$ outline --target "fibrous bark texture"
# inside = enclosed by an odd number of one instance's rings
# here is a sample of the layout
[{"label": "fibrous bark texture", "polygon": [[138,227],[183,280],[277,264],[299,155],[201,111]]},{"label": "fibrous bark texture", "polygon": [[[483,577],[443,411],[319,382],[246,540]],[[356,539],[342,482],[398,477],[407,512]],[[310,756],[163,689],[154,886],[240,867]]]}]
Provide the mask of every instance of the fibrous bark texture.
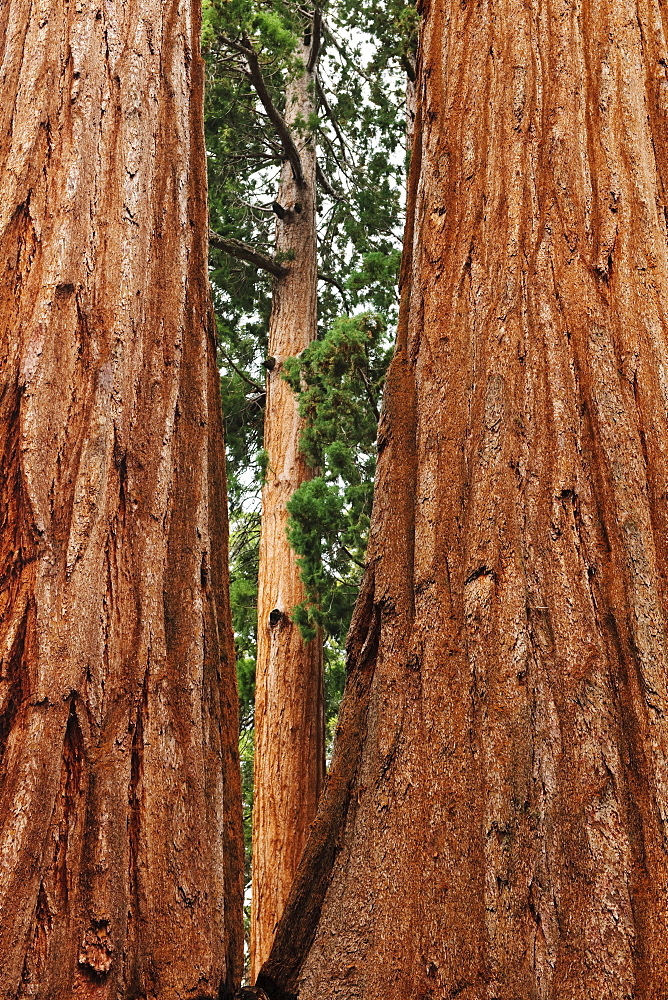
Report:
[{"label": "fibrous bark texture", "polygon": [[[303,424],[295,394],[282,377],[282,360],[298,355],[316,336],[317,251],[316,246],[316,150],[312,134],[299,132],[314,111],[313,75],[307,69],[287,86],[285,118],[298,143],[304,184],[296,182],[290,162],[284,163],[277,201],[277,253],[289,255],[288,274],[274,282],[268,349],[273,367],[268,373],[264,441],[268,464],[263,490],[258,593],[258,642],[255,711],[255,758],[253,824],[253,891],[251,929],[251,968],[254,977],[268,955],[316,809],[324,776],[324,736],[322,638],[305,643],[290,616],[294,607],[306,599],[296,556],[287,539],[287,503],[296,489],[313,474],[299,449]],[[309,48],[303,46],[303,65],[308,66]]]},{"label": "fibrous bark texture", "polygon": [[668,984],[668,716],[666,616],[668,605],[668,273],[666,214],[668,171],[668,6],[657,0],[435,0],[425,5],[418,73],[418,101],[398,346],[386,389],[369,569],[350,638],[350,674],[332,766],[316,824],[260,984],[274,998],[376,1000],[390,996],[478,1000],[661,1000]]},{"label": "fibrous bark texture", "polygon": [[242,853],[234,662],[227,593],[227,543],[221,415],[206,272],[206,192],[198,5],[190,0],[6,1],[0,8],[0,366],[0,998],[173,1000],[231,995],[240,975]]}]

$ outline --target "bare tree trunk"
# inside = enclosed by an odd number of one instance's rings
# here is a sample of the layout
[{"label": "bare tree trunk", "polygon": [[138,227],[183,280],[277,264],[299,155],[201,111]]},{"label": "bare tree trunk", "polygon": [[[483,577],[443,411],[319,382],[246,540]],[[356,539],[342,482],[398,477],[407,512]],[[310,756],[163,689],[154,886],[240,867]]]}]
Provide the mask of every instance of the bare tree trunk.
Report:
[{"label": "bare tree trunk", "polygon": [[4,94],[0,112],[0,719],[0,997],[174,1000],[230,996],[240,977],[242,860],[236,688],[227,591],[227,532],[221,413],[206,271],[206,193],[198,3],[187,0],[61,4],[9,0],[0,7],[0,61]]},{"label": "bare tree trunk", "polygon": [[[307,70],[287,86],[285,119],[299,147],[304,183],[298,185],[289,162],[284,164],[277,200],[277,253],[293,256],[288,275],[275,280],[269,335],[269,353],[275,367],[268,373],[264,444],[269,461],[263,490],[258,602],[258,642],[255,711],[255,764],[253,820],[253,893],[251,931],[251,964],[254,978],[268,954],[316,809],[324,775],[324,728],[322,638],[305,643],[289,614],[305,597],[296,557],[287,539],[287,502],[298,487],[313,475],[299,450],[302,427],[296,396],[281,376],[283,359],[299,354],[316,336],[317,251],[316,246],[316,149],[312,134],[298,129],[298,121],[306,123],[315,109],[312,73]],[[302,54],[305,67],[310,53],[304,45]]]},{"label": "bare tree trunk", "polygon": [[668,642],[668,261],[666,231],[668,13],[657,0],[602,0],[596,3],[434,0],[425,5],[399,341],[386,392],[369,568],[350,637],[350,673],[330,778],[275,944],[259,981],[272,997],[328,998],[457,997],[461,1000],[659,1000],[668,981]]}]

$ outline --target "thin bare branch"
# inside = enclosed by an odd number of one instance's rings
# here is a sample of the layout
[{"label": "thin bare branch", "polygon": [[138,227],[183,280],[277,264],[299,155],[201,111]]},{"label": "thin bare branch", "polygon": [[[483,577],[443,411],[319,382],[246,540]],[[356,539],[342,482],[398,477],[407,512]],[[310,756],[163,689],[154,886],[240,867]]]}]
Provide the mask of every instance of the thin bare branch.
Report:
[{"label": "thin bare branch", "polygon": [[362,380],[365,386],[368,398],[377,423],[380,421],[380,414],[376,398],[366,372],[361,368],[356,366],[356,369]]},{"label": "thin bare branch", "polygon": [[318,272],[318,279],[332,285],[337,288],[341,296],[345,309],[349,311],[349,303],[344,286],[335,278],[328,274],[322,272]]},{"label": "thin bare branch", "polygon": [[265,388],[246,375],[235,363],[227,353],[221,350],[220,353],[225,360],[239,376],[244,381],[250,386],[263,395],[264,395],[266,391]]},{"label": "thin bare branch", "polygon": [[234,257],[255,265],[279,278],[287,275],[290,271],[273,258],[256,250],[250,245],[235,239],[221,236],[210,229],[209,234],[209,240],[212,246]]},{"label": "thin bare branch", "polygon": [[364,570],[366,567],[365,563],[362,562],[355,557],[345,545],[339,544],[340,550],[354,563],[359,567]]},{"label": "thin bare branch", "polygon": [[319,161],[316,165],[316,172],[317,182],[330,197],[338,201],[345,200],[343,196],[334,189],[326,177],[321,167]]},{"label": "thin bare branch", "polygon": [[324,130],[320,130],[320,135],[326,144],[333,159],[337,167],[346,178],[348,181],[352,182],[352,178],[350,172],[353,169],[350,163],[344,159],[343,164],[338,156],[332,139]]}]

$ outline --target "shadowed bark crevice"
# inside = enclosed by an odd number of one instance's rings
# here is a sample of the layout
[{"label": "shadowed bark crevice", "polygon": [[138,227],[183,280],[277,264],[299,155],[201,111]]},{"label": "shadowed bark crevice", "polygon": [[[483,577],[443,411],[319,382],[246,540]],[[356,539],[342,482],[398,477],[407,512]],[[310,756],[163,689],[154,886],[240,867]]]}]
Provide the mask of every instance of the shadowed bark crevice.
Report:
[{"label": "shadowed bark crevice", "polygon": [[[18,621],[12,630],[13,634],[8,637],[10,639],[8,653],[3,659],[0,680],[0,766],[3,761],[7,740],[25,698],[25,681],[22,667],[25,651],[28,626],[29,610],[27,595],[24,595],[23,611],[18,616]],[[20,607],[13,609],[20,611]],[[2,784],[0,779],[0,789]]]},{"label": "shadowed bark crevice", "polygon": [[32,939],[31,944],[27,950],[21,977],[21,983],[18,995],[19,1000],[24,997],[30,995],[29,987],[39,981],[47,963],[51,933],[53,926],[53,917],[43,882],[41,882],[38,892],[34,918],[32,924]]},{"label": "shadowed bark crevice", "polygon": [[73,695],[70,702],[70,711],[63,745],[59,799],[62,804],[62,813],[59,820],[58,839],[55,860],[55,883],[59,891],[60,900],[59,904],[62,909],[68,909],[70,890],[70,878],[77,871],[68,874],[68,850],[76,821],[81,819],[79,798],[82,782],[82,772],[84,765],[84,753],[83,738],[76,711],[76,699]]}]

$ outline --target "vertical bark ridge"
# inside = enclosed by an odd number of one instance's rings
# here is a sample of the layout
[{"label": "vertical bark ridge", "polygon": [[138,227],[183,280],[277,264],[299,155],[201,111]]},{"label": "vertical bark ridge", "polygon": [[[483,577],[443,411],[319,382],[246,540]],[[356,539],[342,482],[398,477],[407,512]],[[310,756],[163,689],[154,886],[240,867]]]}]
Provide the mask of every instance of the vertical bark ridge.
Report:
[{"label": "vertical bark ridge", "polygon": [[0,997],[171,998],[232,996],[241,968],[242,845],[233,646],[227,592],[223,446],[213,331],[206,277],[206,183],[202,117],[202,68],[197,5],[188,2],[66,5],[12,0],[0,16],[3,91],[9,96],[0,110],[0,246],[2,250],[0,439],[3,503],[1,530],[0,712],[4,723],[0,791]]},{"label": "vertical bark ridge", "polygon": [[[665,10],[647,0],[541,0],[470,5],[434,0],[425,5],[418,84],[417,143],[422,149],[413,234],[407,238],[411,290],[408,338],[417,461],[412,473],[388,445],[380,456],[372,535],[389,543],[373,567],[376,575],[404,572],[391,541],[402,529],[403,509],[395,507],[396,482],[413,477],[413,625],[395,633],[403,615],[388,604],[383,610],[365,731],[351,794],[358,804],[348,817],[316,930],[293,989],[303,998],[410,996],[550,1000],[655,1000],[667,980],[666,697],[668,350],[664,142]],[[386,405],[407,406],[390,383]]]}]

